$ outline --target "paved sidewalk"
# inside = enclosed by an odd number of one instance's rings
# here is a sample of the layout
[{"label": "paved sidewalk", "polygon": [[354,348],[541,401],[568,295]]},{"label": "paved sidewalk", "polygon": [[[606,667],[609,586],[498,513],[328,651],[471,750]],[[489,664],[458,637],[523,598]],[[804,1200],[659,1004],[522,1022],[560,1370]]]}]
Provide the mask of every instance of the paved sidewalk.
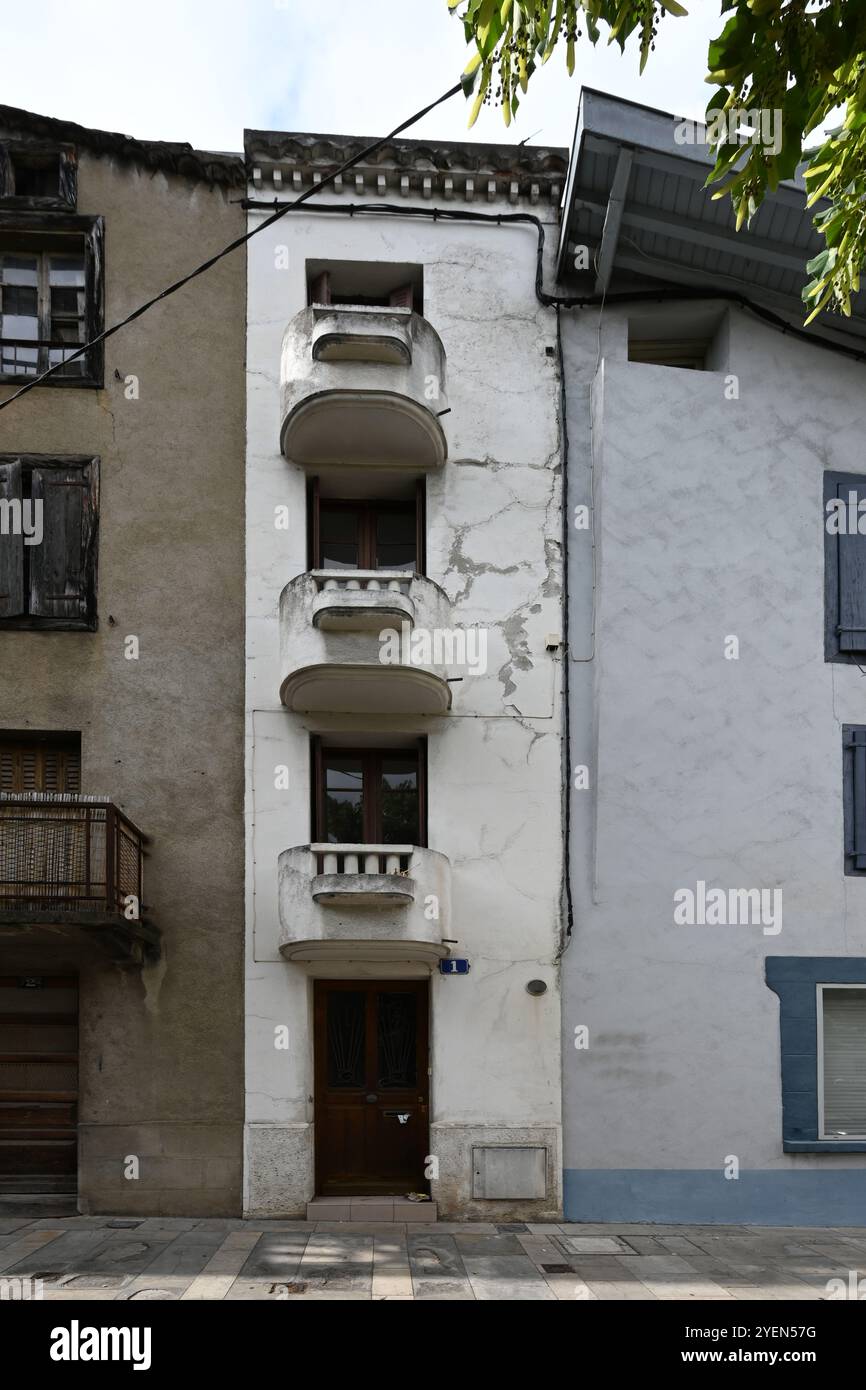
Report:
[{"label": "paved sidewalk", "polygon": [[738,1226],[451,1224],[442,1222],[424,1227],[205,1219],[77,1217],[35,1219],[0,1217],[0,1279],[0,1297],[40,1296],[48,1300],[174,1299],[179,1300],[592,1300],[828,1300],[828,1281],[866,1278],[866,1228],[762,1228]]}]

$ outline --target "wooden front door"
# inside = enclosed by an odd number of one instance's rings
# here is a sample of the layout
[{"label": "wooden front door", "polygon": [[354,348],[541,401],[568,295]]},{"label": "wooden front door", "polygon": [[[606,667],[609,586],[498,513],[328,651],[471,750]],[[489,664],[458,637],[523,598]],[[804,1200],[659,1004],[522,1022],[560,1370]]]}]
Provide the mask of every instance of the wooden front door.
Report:
[{"label": "wooden front door", "polygon": [[73,977],[34,975],[0,976],[0,1191],[75,1193],[77,1189],[78,1018],[77,980]]},{"label": "wooden front door", "polygon": [[429,1191],[423,1172],[428,1149],[428,981],[356,981],[316,981],[315,986],[315,1139],[317,1192],[322,1195],[404,1194],[413,1191]]}]

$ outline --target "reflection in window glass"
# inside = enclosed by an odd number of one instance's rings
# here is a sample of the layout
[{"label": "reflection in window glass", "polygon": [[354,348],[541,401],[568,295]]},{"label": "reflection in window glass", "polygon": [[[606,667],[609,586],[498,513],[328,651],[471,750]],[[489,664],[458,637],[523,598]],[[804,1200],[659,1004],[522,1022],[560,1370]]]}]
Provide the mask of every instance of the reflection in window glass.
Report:
[{"label": "reflection in window glass", "polygon": [[0,370],[8,375],[35,376],[38,371],[38,350],[11,340],[35,340],[39,338],[38,301],[38,258],[34,256],[6,255],[0,258],[0,337],[2,341]]},{"label": "reflection in window glass", "polygon": [[359,568],[358,528],[359,519],[357,514],[345,509],[328,507],[323,505],[320,511],[320,534],[321,568],[328,569]]},{"label": "reflection in window glass", "polygon": [[416,520],[414,508],[405,510],[383,511],[376,518],[376,568],[384,570],[395,570],[413,573],[416,568]]},{"label": "reflection in window glass", "polygon": [[390,756],[383,757],[381,772],[381,794],[382,844],[417,844],[419,839],[418,767],[416,758]]},{"label": "reflection in window glass", "polygon": [[325,767],[326,803],[325,807],[326,837],[329,843],[360,843],[364,841],[363,826],[363,765],[360,759],[329,754]]},{"label": "reflection in window glass", "polygon": [[[0,371],[9,375],[35,376],[49,367],[66,361],[86,340],[86,268],[84,254],[24,253],[10,251],[0,256]],[[62,376],[82,376],[86,371],[85,358],[78,358],[63,369]],[[81,245],[81,239],[70,239],[71,243]]]}]

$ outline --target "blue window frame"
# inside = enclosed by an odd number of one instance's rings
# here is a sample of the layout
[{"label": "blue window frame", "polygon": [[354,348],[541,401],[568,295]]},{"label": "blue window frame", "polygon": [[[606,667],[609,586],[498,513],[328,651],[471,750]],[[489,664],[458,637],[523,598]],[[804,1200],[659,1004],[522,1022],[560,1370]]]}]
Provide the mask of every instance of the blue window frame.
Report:
[{"label": "blue window frame", "polygon": [[821,1117],[819,1111],[819,1070],[818,985],[860,985],[866,990],[866,958],[770,956],[765,961],[766,984],[780,999],[781,1070],[783,1117],[783,1148],[785,1152],[866,1152],[866,1139],[821,1138]]}]

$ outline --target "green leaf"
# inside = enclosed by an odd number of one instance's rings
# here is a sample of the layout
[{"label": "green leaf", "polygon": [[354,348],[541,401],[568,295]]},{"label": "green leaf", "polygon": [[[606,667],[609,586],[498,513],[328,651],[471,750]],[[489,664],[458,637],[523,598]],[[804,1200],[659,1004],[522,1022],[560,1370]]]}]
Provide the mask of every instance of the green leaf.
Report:
[{"label": "green leaf", "polygon": [[[472,69],[467,68],[461,75],[461,84],[464,95],[467,99],[471,96],[476,84],[478,72],[477,65]],[[478,57],[480,62],[480,54]]]},{"label": "green leaf", "polygon": [[469,128],[473,126],[479,114],[485,93],[489,84],[490,76],[490,68],[485,66],[481,83],[470,113],[468,124]]}]

